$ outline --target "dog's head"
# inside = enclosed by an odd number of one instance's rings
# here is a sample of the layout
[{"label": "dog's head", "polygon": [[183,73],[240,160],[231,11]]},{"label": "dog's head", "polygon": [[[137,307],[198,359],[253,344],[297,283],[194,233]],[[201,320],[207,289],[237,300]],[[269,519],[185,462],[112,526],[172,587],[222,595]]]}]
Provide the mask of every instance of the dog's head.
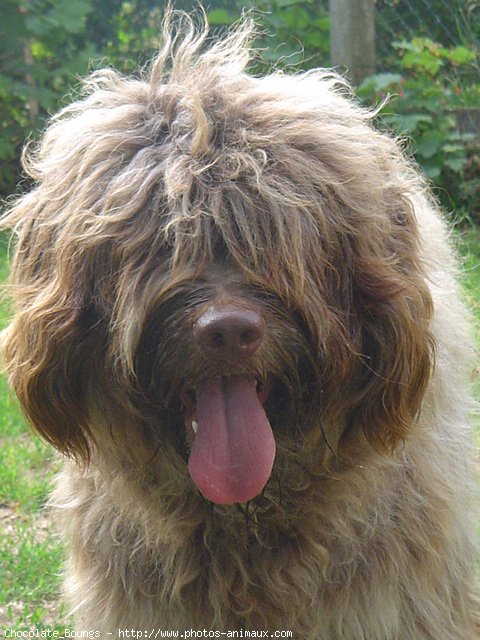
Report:
[{"label": "dog's head", "polygon": [[202,52],[206,35],[187,28],[182,42],[171,37],[167,20],[165,45],[145,79],[123,78],[112,71],[96,72],[86,83],[87,95],[54,118],[37,148],[25,161],[36,187],[15,203],[3,224],[15,227],[18,237],[12,277],[16,299],[15,317],[5,334],[6,367],[26,415],[35,428],[60,451],[86,461],[94,452],[146,466],[160,455],[164,464],[189,465],[193,480],[203,494],[217,503],[245,502],[261,491],[271,473],[276,443],[301,443],[318,448],[319,465],[328,452],[339,458],[352,458],[359,438],[382,450],[392,449],[414,425],[431,372],[433,344],[429,328],[431,301],[422,270],[414,202],[421,202],[419,183],[392,140],[372,129],[368,114],[349,99],[339,79],[321,72],[288,77],[277,73],[260,79],[246,74],[250,26],[246,23],[221,42]]}]

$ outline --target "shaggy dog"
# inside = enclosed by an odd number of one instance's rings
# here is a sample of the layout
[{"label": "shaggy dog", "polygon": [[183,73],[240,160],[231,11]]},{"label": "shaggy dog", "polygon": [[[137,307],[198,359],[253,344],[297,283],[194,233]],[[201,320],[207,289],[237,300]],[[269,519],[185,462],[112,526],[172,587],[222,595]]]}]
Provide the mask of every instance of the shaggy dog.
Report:
[{"label": "shaggy dog", "polygon": [[57,115],[24,164],[37,185],[13,204],[4,222],[18,234],[12,277],[16,312],[5,334],[5,361],[10,378],[30,424],[68,459],[53,498],[69,541],[66,592],[79,628],[103,638],[177,630],[190,637],[290,631],[297,640],[472,640],[479,637],[472,576],[474,559],[469,521],[468,363],[471,352],[467,319],[455,281],[456,268],[442,222],[419,177],[391,138],[371,128],[371,115],[354,103],[339,78],[325,72],[257,77],[246,74],[251,30],[248,20],[208,49],[205,34],[185,18],[166,21],[163,47],[146,78],[123,77],[111,70],[94,73],[86,83],[86,95]]}]

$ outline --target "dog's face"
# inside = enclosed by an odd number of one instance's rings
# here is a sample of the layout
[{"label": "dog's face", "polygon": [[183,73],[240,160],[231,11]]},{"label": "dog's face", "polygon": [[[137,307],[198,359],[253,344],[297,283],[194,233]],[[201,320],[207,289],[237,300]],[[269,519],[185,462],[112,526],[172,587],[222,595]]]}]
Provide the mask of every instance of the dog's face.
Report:
[{"label": "dog's face", "polygon": [[275,434],[300,438],[315,415],[320,416],[319,396],[321,372],[314,357],[315,348],[299,314],[289,309],[272,289],[247,280],[240,270],[225,264],[209,264],[201,274],[187,279],[164,300],[160,298],[146,318],[135,354],[135,373],[142,395],[144,408],[149,407],[153,424],[158,416],[166,417],[164,438],[170,438],[176,451],[187,462],[193,480],[204,496],[217,503],[245,502],[259,494],[270,477],[275,455]]},{"label": "dog's face", "polygon": [[368,440],[375,448],[391,449],[413,427],[431,371],[433,345],[429,328],[431,303],[419,256],[417,227],[405,176],[409,171],[391,140],[373,131],[362,112],[333,90],[331,81],[314,78],[249,78],[208,58],[186,69],[184,59],[162,85],[155,67],[149,82],[104,77],[105,86],[69,109],[47,131],[35,171],[38,187],[19,201],[7,220],[18,227],[19,238],[13,272],[18,312],[7,332],[5,352],[8,370],[26,415],[39,432],[63,452],[84,460],[102,454],[144,468],[161,458],[161,465],[183,469],[203,495],[217,503],[245,502],[261,492],[271,473],[277,447],[287,450],[308,441],[323,461],[326,451],[343,460],[353,459],[358,439]]}]

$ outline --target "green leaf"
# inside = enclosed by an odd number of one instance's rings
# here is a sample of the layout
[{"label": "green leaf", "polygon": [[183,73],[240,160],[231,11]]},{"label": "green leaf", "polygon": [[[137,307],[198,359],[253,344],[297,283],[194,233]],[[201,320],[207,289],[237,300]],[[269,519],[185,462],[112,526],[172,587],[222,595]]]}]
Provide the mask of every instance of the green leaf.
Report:
[{"label": "green leaf", "polygon": [[446,153],[459,153],[465,152],[465,148],[463,145],[455,144],[444,144],[443,147],[443,151]]},{"label": "green leaf", "polygon": [[459,65],[464,64],[471,62],[476,59],[475,53],[471,50],[467,48],[462,46],[458,46],[450,52],[449,59],[454,63]]},{"label": "green leaf", "polygon": [[419,47],[418,46],[414,41],[410,42],[406,41],[407,40],[404,40],[400,41],[393,41],[392,44],[392,48],[401,50],[405,50],[418,52],[419,51]]},{"label": "green leaf", "polygon": [[408,115],[400,115],[396,117],[396,129],[404,133],[411,133],[416,131],[419,125],[424,124],[428,124],[432,123],[432,116],[425,114],[410,114]]},{"label": "green leaf", "polygon": [[[449,139],[452,140],[456,140],[466,142],[476,139],[477,135],[476,134],[472,132],[467,132],[463,133],[461,132],[455,131],[450,134]],[[462,144],[462,148],[464,148],[463,146]]]},{"label": "green leaf", "polygon": [[381,92],[393,85],[398,84],[402,80],[402,76],[400,74],[392,73],[380,73],[366,78],[360,86],[359,89],[371,90]]},{"label": "green leaf", "polygon": [[99,55],[93,43],[88,43],[85,48],[69,58],[61,67],[61,71],[68,76],[82,76],[86,74],[89,64],[93,59],[98,58]]},{"label": "green leaf", "polygon": [[57,0],[55,5],[49,13],[49,18],[56,26],[64,29],[69,33],[80,33],[84,30],[86,16],[93,10],[90,2],[86,0]]},{"label": "green leaf", "polygon": [[289,7],[284,11],[279,13],[279,16],[282,20],[284,24],[289,28],[294,29],[298,32],[303,33],[308,27],[311,23],[311,19],[307,12],[303,9],[299,7]]},{"label": "green leaf", "polygon": [[436,132],[430,132],[430,135],[420,136],[416,141],[417,152],[423,157],[428,159],[431,158],[438,152],[442,145],[442,139],[436,135]]},{"label": "green leaf", "polygon": [[40,38],[44,37],[51,31],[55,24],[51,19],[49,15],[44,15],[30,14],[25,17],[25,23],[27,28],[30,33]]},{"label": "green leaf", "polygon": [[436,164],[428,164],[426,163],[421,165],[423,170],[426,175],[430,180],[434,180],[440,177],[441,173],[441,167]]},{"label": "green leaf", "polygon": [[10,157],[14,156],[16,149],[15,151],[15,146],[10,142],[6,140],[2,140],[0,137],[0,159],[6,159]]},{"label": "green leaf", "polygon": [[419,52],[411,51],[405,54],[403,61],[403,65],[407,68],[414,68],[425,71],[431,75],[435,75],[443,64],[441,59],[429,52],[424,50]]},{"label": "green leaf", "polygon": [[447,156],[444,161],[444,164],[455,172],[461,173],[465,165],[466,161],[466,157],[451,156]]},{"label": "green leaf", "polygon": [[234,19],[229,13],[226,9],[214,9],[216,10],[209,11],[207,15],[208,19],[208,23],[211,25],[229,25],[233,23]]},{"label": "green leaf", "polygon": [[16,96],[22,100],[27,100],[30,96],[32,91],[31,86],[24,82],[18,80],[13,82],[11,88],[11,93]]},{"label": "green leaf", "polygon": [[31,50],[34,60],[38,61],[46,59],[50,53],[48,49],[45,45],[45,43],[38,40],[31,43]]},{"label": "green leaf", "polygon": [[56,99],[56,92],[53,91],[45,87],[40,87],[34,94],[36,97],[40,106],[47,111],[53,107],[55,103]]}]

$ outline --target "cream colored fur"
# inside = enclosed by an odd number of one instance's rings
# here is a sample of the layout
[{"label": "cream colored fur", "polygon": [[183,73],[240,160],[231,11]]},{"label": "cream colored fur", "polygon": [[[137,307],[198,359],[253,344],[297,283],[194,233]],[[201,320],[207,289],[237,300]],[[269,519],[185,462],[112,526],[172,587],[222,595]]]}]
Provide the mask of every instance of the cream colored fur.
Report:
[{"label": "cream colored fur", "polygon": [[[393,139],[371,128],[371,115],[356,105],[339,79],[326,72],[258,77],[247,74],[249,25],[247,21],[223,42],[200,52],[205,40],[184,17],[176,40],[170,18],[164,29],[165,44],[145,79],[123,78],[112,71],[97,72],[87,83],[87,95],[55,117],[38,148],[25,161],[37,185],[14,204],[3,225],[15,228],[18,242],[12,277],[17,313],[4,335],[6,368],[28,418],[39,432],[68,457],[52,498],[67,540],[66,595],[79,630],[99,630],[101,638],[120,638],[119,630],[289,630],[301,640],[472,640],[479,638],[478,605],[474,598],[470,420],[472,405],[469,381],[473,353],[467,317],[445,226],[424,185]],[[203,360],[191,335],[198,309],[224,300],[257,309],[268,326],[264,343],[250,362],[220,368],[218,376],[252,371],[274,375],[276,382],[266,407],[278,445],[274,469],[262,496],[245,505],[215,505],[200,497],[188,473],[181,437],[183,418],[173,396],[178,384],[216,375],[214,364]]]}]

